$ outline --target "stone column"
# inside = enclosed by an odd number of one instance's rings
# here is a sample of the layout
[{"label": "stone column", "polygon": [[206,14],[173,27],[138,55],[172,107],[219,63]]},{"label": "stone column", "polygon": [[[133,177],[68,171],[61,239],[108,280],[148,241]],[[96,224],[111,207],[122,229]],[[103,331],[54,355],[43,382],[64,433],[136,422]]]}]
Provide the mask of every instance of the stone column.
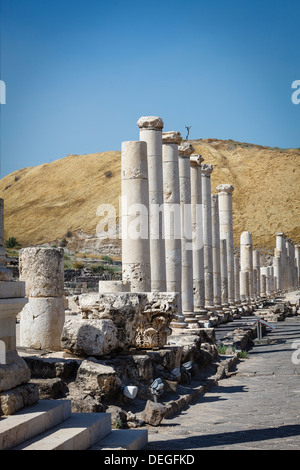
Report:
[{"label": "stone column", "polygon": [[240,291],[240,261],[238,257],[239,256],[234,256],[234,269],[235,289],[235,302],[237,306],[239,306],[241,302]]},{"label": "stone column", "polygon": [[148,177],[149,191],[149,222],[150,244],[151,280],[151,292],[166,292],[166,275],[165,252],[165,243],[163,237],[163,214],[160,212],[163,207],[163,182],[162,159],[162,136],[163,122],[161,118],[152,116],[144,116],[139,119],[137,123],[140,130],[140,141],[147,142]]},{"label": "stone column", "polygon": [[4,201],[0,198],[0,416],[13,414],[17,411],[25,406],[32,405],[37,402],[39,398],[38,385],[26,383],[30,380],[30,371],[25,361],[18,354],[16,347],[16,318],[28,300],[25,297],[25,286],[24,282],[14,281],[11,271],[7,267],[7,259],[4,244]]},{"label": "stone column", "polygon": [[274,273],[273,266],[268,266],[268,270],[267,273],[268,273],[266,281],[266,286],[267,294],[271,296],[273,296],[274,292]]},{"label": "stone column", "polygon": [[266,296],[266,276],[265,272],[264,267],[261,267],[260,270],[260,296],[263,298],[267,297]]},{"label": "stone column", "polygon": [[276,293],[280,292],[280,287],[282,283],[281,278],[281,254],[279,251],[277,255],[276,252],[276,248],[275,251],[275,255],[273,258],[274,281],[274,292]]},{"label": "stone column", "polygon": [[205,308],[209,311],[214,311],[213,271],[212,237],[211,192],[211,174],[213,170],[213,166],[209,164],[202,164],[201,168],[202,176],[202,192],[203,214],[203,234],[204,256],[204,270],[205,292]]},{"label": "stone column", "polygon": [[240,292],[241,292],[240,296],[242,301],[244,305],[248,304],[250,300],[249,280],[249,271],[244,271],[240,270]]},{"label": "stone column", "polygon": [[[243,299],[248,298],[253,300],[253,266],[252,239],[252,235],[249,231],[245,231],[241,233],[240,242],[240,253],[241,273],[248,271],[248,281],[246,280],[246,276],[241,276],[242,283],[241,284],[241,298]],[[249,284],[247,287],[244,282],[248,282]],[[246,292],[249,293],[249,295],[246,295]]]},{"label": "stone column", "polygon": [[191,191],[190,170],[190,157],[194,150],[191,144],[184,143],[179,146],[179,170],[180,192],[181,218],[181,231],[182,237],[181,241],[182,253],[182,308],[184,317],[189,327],[197,327],[198,325],[194,312],[193,283],[193,254],[192,231]]},{"label": "stone column", "polygon": [[178,313],[172,322],[170,327],[177,328],[183,328],[187,327],[182,311],[182,301],[181,296],[182,282],[181,278],[182,274],[181,237],[180,191],[179,178],[178,147],[182,139],[179,132],[166,132],[162,134],[163,150],[163,182],[164,204],[164,232],[165,244],[166,266],[166,286],[167,292],[178,292]]},{"label": "stone column", "polygon": [[198,154],[192,154],[190,158],[191,170],[191,192],[192,214],[193,242],[193,276],[194,298],[194,308],[197,318],[201,319],[202,315],[206,316],[205,301],[204,270],[203,232],[203,218],[202,195],[202,188],[201,165],[202,161],[204,160],[202,156]]},{"label": "stone column", "polygon": [[213,296],[214,307],[216,311],[221,310],[222,299],[221,298],[221,271],[220,248],[220,234],[219,219],[219,215],[218,194],[212,194],[211,199],[211,205],[212,227],[212,245],[213,267]]},{"label": "stone column", "polygon": [[291,287],[291,283],[292,279],[291,274],[291,261],[290,257],[291,253],[290,244],[290,239],[288,238],[286,238],[286,283],[287,289],[290,289]]},{"label": "stone column", "polygon": [[295,253],[295,244],[293,240],[290,240],[290,253],[291,271],[291,287],[294,289],[296,286],[296,278]]},{"label": "stone column", "polygon": [[228,298],[228,279],[227,258],[226,239],[221,239],[220,242],[220,260],[221,282],[221,296],[222,308],[224,309],[229,307]]},{"label": "stone column", "polygon": [[148,180],[147,157],[147,144],[144,142],[128,141],[122,143],[121,162],[122,168],[122,264],[123,280],[131,283],[131,292],[151,292],[150,248],[149,233],[148,227],[149,221],[149,201]]},{"label": "stone column", "polygon": [[32,247],[20,250],[19,261],[20,280],[25,281],[26,287],[26,295],[29,299],[29,301],[20,314],[20,342],[21,346],[38,349],[61,350],[61,335],[65,319],[64,294],[64,253],[63,249]]},{"label": "stone column", "polygon": [[233,230],[232,207],[232,193],[234,189],[233,185],[227,184],[220,184],[217,188],[219,195],[219,205],[220,227],[220,239],[226,239],[227,243],[227,257],[228,279],[228,300],[230,305],[234,306],[235,299],[234,290],[234,263]]},{"label": "stone column", "polygon": [[260,255],[258,250],[253,250],[253,276],[255,276],[256,280],[256,297],[260,297]]},{"label": "stone column", "polygon": [[295,246],[295,259],[297,270],[297,287],[300,287],[300,245],[298,244],[296,245]]},{"label": "stone column", "polygon": [[279,254],[280,251],[281,255],[281,283],[279,287],[282,291],[286,289],[287,287],[287,262],[286,241],[286,235],[282,232],[277,232],[276,235],[276,249]]}]

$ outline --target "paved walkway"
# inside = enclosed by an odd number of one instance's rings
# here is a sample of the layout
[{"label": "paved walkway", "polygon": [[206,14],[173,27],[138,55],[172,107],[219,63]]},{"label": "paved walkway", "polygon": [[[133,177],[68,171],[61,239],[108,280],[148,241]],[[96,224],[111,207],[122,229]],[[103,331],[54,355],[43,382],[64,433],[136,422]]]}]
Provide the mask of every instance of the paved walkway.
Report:
[{"label": "paved walkway", "polygon": [[159,428],[149,428],[149,443],[147,449],[152,450],[195,450],[200,449],[219,450],[244,450],[248,449],[263,450],[300,450],[300,350],[293,349],[293,342],[300,341],[300,316],[287,318],[284,322],[272,323],[277,329],[268,332],[267,337],[272,343],[256,345],[249,351],[249,358],[238,363],[235,375],[221,381],[197,401],[175,417],[164,420]]}]

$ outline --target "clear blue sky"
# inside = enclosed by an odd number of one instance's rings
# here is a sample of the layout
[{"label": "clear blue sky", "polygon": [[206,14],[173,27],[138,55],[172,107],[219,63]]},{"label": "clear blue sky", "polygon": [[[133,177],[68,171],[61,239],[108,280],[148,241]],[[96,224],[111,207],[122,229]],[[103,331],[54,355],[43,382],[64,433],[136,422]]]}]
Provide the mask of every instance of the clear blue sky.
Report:
[{"label": "clear blue sky", "polygon": [[300,79],[300,0],[159,0],[1,0],[1,62],[0,79],[5,81],[7,89],[6,104],[1,104],[1,176],[21,168],[40,164],[62,158],[71,153],[80,154],[120,149],[122,140],[138,140],[137,120],[143,115],[157,115],[163,118],[166,130],[179,130],[185,138],[187,125],[191,126],[190,139],[215,137],[278,147],[300,147],[300,106],[291,103],[292,81]]}]

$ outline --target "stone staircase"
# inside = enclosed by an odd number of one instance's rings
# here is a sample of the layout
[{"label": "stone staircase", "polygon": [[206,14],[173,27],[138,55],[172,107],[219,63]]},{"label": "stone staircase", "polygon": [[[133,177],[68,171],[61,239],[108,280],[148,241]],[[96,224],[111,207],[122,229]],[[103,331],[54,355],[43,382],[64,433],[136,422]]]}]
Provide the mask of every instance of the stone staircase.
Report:
[{"label": "stone staircase", "polygon": [[0,450],[112,450],[136,450],[143,449],[147,444],[148,437],[146,430],[135,429],[111,430],[111,417],[109,413],[71,413],[71,400],[40,400],[36,405],[26,408],[15,414],[0,419]]}]

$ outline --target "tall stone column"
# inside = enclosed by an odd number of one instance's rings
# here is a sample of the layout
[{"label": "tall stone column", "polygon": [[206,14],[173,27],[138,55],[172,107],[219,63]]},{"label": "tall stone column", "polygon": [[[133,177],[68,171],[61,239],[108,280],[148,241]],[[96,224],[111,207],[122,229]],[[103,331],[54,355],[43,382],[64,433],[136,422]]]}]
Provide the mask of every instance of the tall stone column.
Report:
[{"label": "tall stone column", "polygon": [[221,310],[222,299],[221,298],[221,270],[220,247],[220,236],[219,219],[219,215],[218,194],[211,194],[211,205],[212,227],[212,244],[213,266],[213,295],[214,307],[216,311]]},{"label": "tall stone column", "polygon": [[291,287],[294,289],[296,286],[296,274],[295,255],[295,244],[293,240],[290,240],[290,253],[291,271]]},{"label": "tall stone column", "polygon": [[65,319],[64,292],[64,249],[32,247],[21,249],[19,256],[19,262],[20,280],[25,282],[26,288],[26,295],[29,300],[28,304],[24,307],[20,315],[20,342],[21,346],[37,349],[61,350],[61,336]]},{"label": "tall stone column", "polygon": [[150,246],[148,226],[149,222],[149,203],[148,180],[147,157],[147,143],[138,141],[128,141],[122,143],[121,161],[122,169],[122,260],[123,280],[131,282],[131,292],[151,292]]},{"label": "tall stone column", "polygon": [[153,116],[144,116],[139,119],[137,123],[140,130],[140,140],[147,143],[148,178],[149,190],[149,223],[150,245],[151,281],[151,291],[166,292],[166,275],[165,252],[165,243],[163,237],[163,215],[160,210],[163,206],[163,182],[162,159],[162,136],[163,122],[161,118]]},{"label": "tall stone column", "polygon": [[220,239],[226,239],[227,245],[227,257],[228,279],[228,299],[230,306],[234,306],[235,299],[234,288],[234,257],[233,234],[232,200],[232,193],[234,189],[233,185],[227,184],[222,184],[217,187],[217,189],[219,196],[219,206],[220,228]]},{"label": "tall stone column", "polygon": [[228,298],[228,278],[227,257],[227,250],[226,246],[227,242],[226,239],[221,239],[220,242],[220,260],[221,282],[221,296],[222,308],[224,309],[229,307]]},{"label": "tall stone column", "polygon": [[236,256],[234,256],[234,269],[235,289],[235,302],[237,306],[240,305],[241,301],[240,292],[240,261],[238,257]]},{"label": "tall stone column", "polygon": [[296,245],[295,246],[295,256],[297,271],[297,287],[300,287],[300,245],[298,244]]},{"label": "tall stone column", "polygon": [[266,286],[267,294],[270,294],[268,295],[273,296],[274,292],[274,271],[273,266],[268,266],[267,271],[268,269],[267,273],[268,273]]},{"label": "tall stone column", "polygon": [[[248,271],[248,282],[245,277],[243,275],[241,278],[242,281],[241,286],[241,298],[247,298],[246,292],[249,292],[249,298],[253,300],[253,260],[252,235],[249,231],[245,231],[241,233],[240,242],[240,253],[241,273]],[[245,284],[247,282],[250,284],[247,287]]]},{"label": "tall stone column", "polygon": [[180,192],[181,220],[181,231],[182,237],[181,241],[182,265],[182,308],[184,317],[189,327],[197,327],[198,323],[194,311],[193,280],[193,252],[192,229],[191,191],[190,168],[190,157],[194,150],[191,144],[183,143],[179,147],[179,170]]},{"label": "tall stone column", "polygon": [[213,166],[209,164],[202,164],[201,168],[202,176],[202,193],[203,215],[203,234],[204,256],[204,270],[205,292],[205,308],[209,311],[214,311],[213,271],[213,264],[212,241],[212,219],[211,196],[211,174],[213,170]]},{"label": "tall stone column", "polygon": [[194,308],[197,318],[200,319],[202,315],[206,315],[205,302],[204,270],[203,230],[203,218],[202,195],[202,188],[201,165],[202,161],[204,160],[202,156],[198,154],[192,154],[190,158],[191,170],[191,193],[192,215],[193,245],[193,276],[194,298]]},{"label": "tall stone column", "polygon": [[288,238],[286,238],[286,279],[287,289],[290,289],[291,287],[292,282],[291,267],[291,256],[290,239]]},{"label": "tall stone column", "polygon": [[178,292],[178,313],[171,324],[172,328],[183,328],[187,327],[182,311],[182,300],[181,296],[182,280],[181,230],[180,195],[178,152],[178,147],[182,139],[179,132],[166,132],[162,134],[163,150],[163,182],[164,204],[164,230],[166,263],[166,286],[167,292]]},{"label": "tall stone column", "polygon": [[276,252],[277,251],[275,248],[275,255],[273,258],[274,281],[274,289],[275,293],[281,292],[280,291],[280,286],[282,285],[281,274],[281,254],[279,251],[277,255]]},{"label": "tall stone column", "polygon": [[256,278],[256,297],[260,297],[260,255],[258,250],[253,250],[253,276],[257,277]]},{"label": "tall stone column", "polygon": [[279,254],[280,251],[281,255],[281,284],[279,287],[282,291],[286,289],[287,289],[287,261],[286,240],[286,235],[282,232],[277,232],[276,235],[276,249]]}]

